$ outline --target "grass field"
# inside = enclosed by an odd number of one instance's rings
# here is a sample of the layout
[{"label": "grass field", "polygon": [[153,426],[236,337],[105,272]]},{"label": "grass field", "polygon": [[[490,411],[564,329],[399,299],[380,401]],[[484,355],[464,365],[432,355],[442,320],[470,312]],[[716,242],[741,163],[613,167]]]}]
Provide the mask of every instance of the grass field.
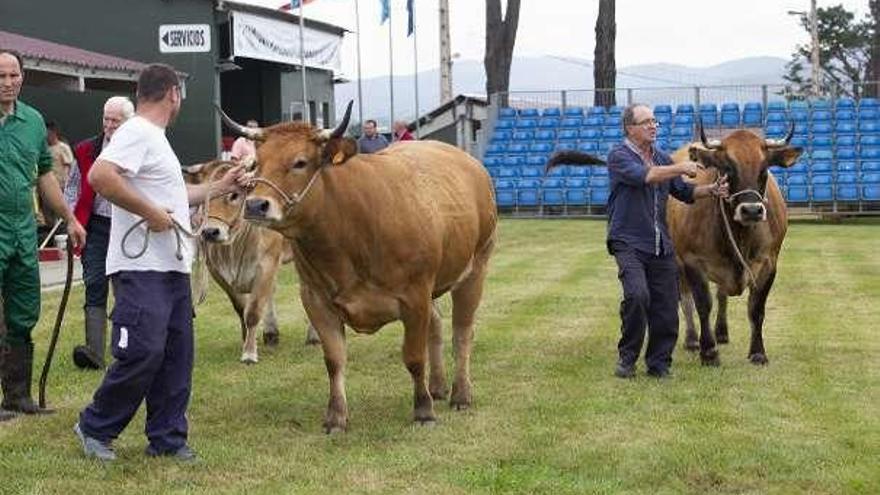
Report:
[{"label": "grass field", "polygon": [[[721,368],[702,368],[697,357],[678,347],[671,381],[657,381],[641,375],[627,382],[612,377],[616,356],[619,288],[613,261],[604,251],[604,222],[507,220],[500,224],[499,241],[479,318],[473,360],[474,408],[461,413],[437,403],[439,422],[433,429],[411,424],[412,384],[400,358],[402,328],[395,324],[370,337],[349,333],[348,397],[351,418],[348,433],[327,437],[320,428],[329,389],[320,348],[302,346],[305,320],[297,298],[292,267],[285,267],[277,300],[283,340],[277,349],[260,348],[261,362],[253,367],[240,364],[238,322],[224,295],[214,287],[206,304],[197,309],[197,354],[191,418],[191,444],[203,458],[195,467],[144,458],[143,411],[116,443],[120,460],[109,468],[84,459],[71,430],[78,411],[88,402],[102,375],[75,370],[69,352],[81,338],[82,288],[75,290],[50,382],[49,399],[58,412],[48,417],[18,419],[0,426],[0,493],[126,494],[207,493],[824,493],[880,493],[880,308],[880,224],[871,221],[846,224],[794,223],[789,230],[775,287],[768,302],[765,339],[770,365],[756,368],[747,361],[748,328],[743,297],[730,300],[731,344],[721,347]],[[44,314],[35,335],[41,367],[60,293],[45,295]],[[446,345],[447,363],[451,371],[451,345]],[[443,299],[448,333],[449,302]]]}]

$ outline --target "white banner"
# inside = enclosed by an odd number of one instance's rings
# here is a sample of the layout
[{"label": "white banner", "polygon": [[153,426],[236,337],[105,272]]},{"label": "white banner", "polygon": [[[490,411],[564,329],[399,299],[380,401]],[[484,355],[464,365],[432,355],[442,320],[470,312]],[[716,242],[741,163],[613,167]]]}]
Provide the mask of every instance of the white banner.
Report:
[{"label": "white banner", "polygon": [[[292,22],[287,22],[236,11],[233,14],[233,56],[264,60],[300,66],[300,52],[299,25]],[[306,27],[304,33],[304,49],[305,65],[308,67],[324,69],[336,72],[341,71],[341,60],[340,53],[342,36],[313,29]]]}]

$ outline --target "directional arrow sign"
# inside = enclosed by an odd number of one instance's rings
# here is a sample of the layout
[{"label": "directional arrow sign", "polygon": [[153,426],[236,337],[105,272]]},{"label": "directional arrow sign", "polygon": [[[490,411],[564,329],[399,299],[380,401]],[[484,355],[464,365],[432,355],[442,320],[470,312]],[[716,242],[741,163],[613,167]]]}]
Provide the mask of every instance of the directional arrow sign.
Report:
[{"label": "directional arrow sign", "polygon": [[159,51],[162,53],[176,53],[209,52],[211,49],[211,33],[209,24],[176,24],[172,25],[159,25]]}]

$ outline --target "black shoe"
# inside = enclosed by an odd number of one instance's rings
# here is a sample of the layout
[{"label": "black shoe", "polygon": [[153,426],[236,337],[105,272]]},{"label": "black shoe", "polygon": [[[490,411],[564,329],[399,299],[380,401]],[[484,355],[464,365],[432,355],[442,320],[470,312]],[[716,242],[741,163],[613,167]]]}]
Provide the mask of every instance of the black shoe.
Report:
[{"label": "black shoe", "polygon": [[145,454],[149,457],[170,457],[176,460],[187,463],[194,463],[198,461],[198,456],[189,446],[184,445],[176,450],[161,452],[155,449],[152,445],[148,445],[145,450]]},{"label": "black shoe", "polygon": [[75,347],[73,354],[73,360],[76,366],[81,369],[87,369],[98,370],[102,368],[104,364],[100,360],[88,346],[80,345]]},{"label": "black shoe", "polygon": [[661,379],[667,379],[671,378],[671,372],[667,369],[647,369],[647,375],[654,378]]},{"label": "black shoe", "polygon": [[619,378],[626,379],[635,377],[636,371],[634,364],[630,364],[618,363],[614,372],[614,375]]}]

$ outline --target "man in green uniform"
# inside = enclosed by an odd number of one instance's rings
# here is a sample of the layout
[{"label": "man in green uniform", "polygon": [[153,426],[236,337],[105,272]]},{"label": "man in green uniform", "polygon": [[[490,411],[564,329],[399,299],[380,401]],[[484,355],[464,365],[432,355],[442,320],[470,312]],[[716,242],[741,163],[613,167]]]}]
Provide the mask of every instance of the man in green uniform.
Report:
[{"label": "man in green uniform", "polygon": [[85,239],[85,232],[65,203],[58,183],[52,172],[52,160],[47,145],[45,124],[40,112],[18,100],[23,81],[23,68],[21,58],[17,53],[0,48],[0,293],[2,297],[5,328],[0,328],[0,375],[3,397],[0,412],[0,421],[9,419],[17,413],[34,414],[42,412],[31,397],[31,384],[33,357],[33,346],[31,331],[37,322],[40,311],[40,279],[37,255],[37,238],[32,196],[35,184],[51,210],[67,222],[68,234],[74,245],[82,245]]}]

